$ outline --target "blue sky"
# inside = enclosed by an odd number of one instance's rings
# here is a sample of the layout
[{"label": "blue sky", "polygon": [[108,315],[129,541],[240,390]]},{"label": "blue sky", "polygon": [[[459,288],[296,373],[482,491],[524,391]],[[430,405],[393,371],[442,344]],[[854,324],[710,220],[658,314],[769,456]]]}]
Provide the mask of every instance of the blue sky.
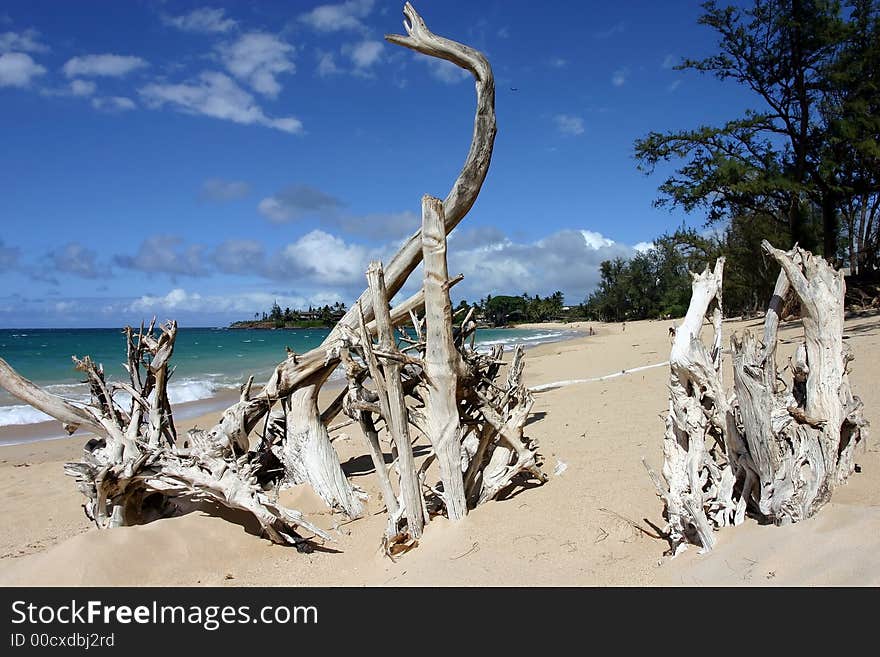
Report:
[{"label": "blue sky", "polygon": [[[0,16],[0,327],[118,326],[155,315],[190,325],[224,325],[268,308],[275,298],[283,307],[353,301],[365,285],[363,274],[371,258],[389,259],[401,240],[417,229],[421,194],[445,195],[463,163],[470,141],[475,96],[471,78],[455,68],[383,41],[384,33],[402,33],[402,1],[360,0],[323,4],[312,2],[116,2],[4,0]],[[636,169],[632,142],[652,130],[687,128],[732,118],[750,103],[744,92],[696,73],[672,70],[681,57],[702,57],[713,51],[714,34],[695,23],[701,11],[698,2],[463,2],[419,0],[414,4],[433,31],[485,51],[496,75],[498,131],[492,165],[477,203],[450,239],[450,269],[466,276],[453,295],[473,299],[487,294],[564,291],[568,303],[579,303],[595,287],[601,260],[631,254],[654,237],[683,223],[700,227],[704,218],[651,207],[663,172],[647,177]]]}]

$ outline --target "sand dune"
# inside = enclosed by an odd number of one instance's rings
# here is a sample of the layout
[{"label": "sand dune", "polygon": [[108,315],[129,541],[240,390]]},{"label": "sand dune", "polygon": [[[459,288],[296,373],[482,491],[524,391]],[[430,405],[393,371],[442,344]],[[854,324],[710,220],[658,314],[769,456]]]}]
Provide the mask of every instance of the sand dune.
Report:
[{"label": "sand dune", "polygon": [[[334,443],[352,480],[370,493],[369,515],[351,524],[327,512],[308,490],[285,490],[283,500],[303,510],[338,539],[324,550],[304,555],[259,538],[252,527],[225,520],[207,509],[141,526],[101,532],[88,526],[72,481],[62,474],[62,462],[77,457],[84,437],[6,447],[0,451],[0,494],[7,503],[0,525],[0,585],[553,585],[878,585],[880,576],[880,451],[870,443],[857,457],[860,469],[815,518],[787,527],[760,526],[752,520],[720,533],[716,550],[703,556],[693,549],[674,559],[662,556],[668,544],[654,533],[663,524],[662,506],[639,460],[644,456],[656,469],[660,467],[668,369],[657,366],[602,380],[559,387],[535,394],[537,400],[527,434],[539,440],[548,472],[559,471],[548,483],[480,507],[458,524],[434,518],[418,548],[392,562],[378,551],[383,525],[375,484],[356,431]],[[597,335],[540,346],[528,352],[527,381],[531,387],[571,379],[591,379],[660,363],[669,358],[668,322],[642,321],[621,326],[593,323],[565,327],[597,330]],[[867,419],[875,422],[880,393],[875,365],[880,355],[880,315],[849,319],[845,332],[856,356],[851,381],[865,402]],[[754,321],[724,323],[727,332],[760,325]],[[781,338],[788,342],[799,333],[795,323],[783,327]],[[203,417],[188,424],[209,425],[213,417]],[[792,350],[784,341],[779,347],[783,357]]]}]

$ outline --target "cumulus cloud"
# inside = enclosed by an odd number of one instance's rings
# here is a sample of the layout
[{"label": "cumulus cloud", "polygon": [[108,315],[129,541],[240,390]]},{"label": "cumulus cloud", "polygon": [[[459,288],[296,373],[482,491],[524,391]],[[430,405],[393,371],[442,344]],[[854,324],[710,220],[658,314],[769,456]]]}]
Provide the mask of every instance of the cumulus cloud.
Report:
[{"label": "cumulus cloud", "polygon": [[302,123],[294,117],[272,118],[267,116],[255,101],[252,95],[240,87],[228,76],[221,72],[202,72],[197,81],[180,84],[150,84],[140,89],[139,93],[152,108],[159,108],[167,104],[182,112],[195,115],[202,115],[246,125],[256,124],[294,134],[302,133]]},{"label": "cumulus cloud", "polygon": [[633,248],[616,242],[594,231],[571,229],[561,230],[534,242],[515,242],[494,229],[482,228],[481,233],[463,234],[467,239],[454,242],[455,247],[449,250],[449,270],[464,273],[465,279],[456,289],[457,293],[470,297],[491,294],[517,294],[523,291],[545,295],[561,289],[572,302],[582,301],[600,280],[599,266],[602,261],[622,257],[631,257],[634,252]]},{"label": "cumulus cloud", "polygon": [[205,256],[205,248],[200,245],[185,246],[181,238],[169,235],[157,235],[145,239],[134,256],[124,255],[115,255],[114,262],[121,267],[145,272],[158,273],[166,273],[170,275],[203,276],[208,273],[207,260]]},{"label": "cumulus cloud", "polygon": [[235,20],[226,17],[224,9],[205,8],[196,9],[189,13],[179,16],[162,15],[162,20],[165,24],[185,32],[208,33],[225,33],[233,29],[237,24]]},{"label": "cumulus cloud", "polygon": [[360,73],[365,73],[373,66],[381,60],[384,47],[384,43],[374,40],[365,40],[355,44],[346,44],[343,48],[343,53],[349,57],[355,67],[355,72]]},{"label": "cumulus cloud", "polygon": [[32,29],[28,29],[21,32],[7,32],[0,34],[0,53],[11,52],[21,52],[44,53],[50,51],[49,47],[43,44],[38,41],[39,33]]},{"label": "cumulus cloud", "polygon": [[0,87],[9,86],[25,88],[29,86],[33,78],[45,74],[46,70],[43,66],[36,64],[30,56],[24,53],[15,52],[0,54]]},{"label": "cumulus cloud", "polygon": [[137,107],[135,102],[129,98],[118,96],[93,98],[91,102],[92,106],[96,109],[111,112],[121,112],[135,109]]},{"label": "cumulus cloud", "polygon": [[305,23],[318,32],[333,32],[347,30],[364,30],[365,26],[362,21],[371,13],[375,0],[349,0],[342,3],[321,5],[306,13],[299,16],[299,20]]},{"label": "cumulus cloud", "polygon": [[258,211],[274,223],[285,223],[309,216],[327,217],[333,212],[342,207],[342,203],[336,198],[312,186],[301,184],[289,186],[272,196],[267,197],[261,200],[258,205]]},{"label": "cumulus cloud", "polygon": [[553,118],[559,132],[564,135],[577,136],[582,135],[585,131],[583,124],[583,120],[581,117],[564,114],[559,114]]},{"label": "cumulus cloud", "polygon": [[61,69],[68,78],[79,77],[122,77],[134,71],[149,66],[148,62],[139,57],[110,54],[94,54],[74,57],[67,61]]},{"label": "cumulus cloud", "polygon": [[243,35],[233,42],[221,44],[217,49],[227,70],[238,79],[252,87],[257,92],[273,98],[280,92],[281,87],[276,78],[279,74],[295,72],[295,65],[291,59],[294,49],[291,45],[270,34],[261,32],[252,32]]},{"label": "cumulus cloud", "polygon": [[199,198],[204,201],[222,202],[236,200],[246,197],[250,192],[250,186],[246,181],[227,180],[216,178],[211,178],[204,181],[200,189]]},{"label": "cumulus cloud", "polygon": [[364,280],[364,273],[371,257],[369,250],[363,245],[347,243],[341,238],[317,229],[311,231],[285,247],[274,257],[266,271],[269,276],[282,279],[303,278],[320,285],[331,286],[343,286],[356,285]]},{"label": "cumulus cloud", "polygon": [[49,258],[57,271],[85,278],[98,278],[104,273],[97,265],[96,252],[76,243],[69,243],[49,253]]},{"label": "cumulus cloud", "polygon": [[642,241],[635,244],[633,248],[635,252],[644,253],[654,249],[656,245],[652,242],[646,242]]},{"label": "cumulus cloud", "polygon": [[18,259],[20,255],[20,249],[16,247],[5,246],[3,240],[0,240],[0,272],[10,271],[14,269],[18,266]]}]

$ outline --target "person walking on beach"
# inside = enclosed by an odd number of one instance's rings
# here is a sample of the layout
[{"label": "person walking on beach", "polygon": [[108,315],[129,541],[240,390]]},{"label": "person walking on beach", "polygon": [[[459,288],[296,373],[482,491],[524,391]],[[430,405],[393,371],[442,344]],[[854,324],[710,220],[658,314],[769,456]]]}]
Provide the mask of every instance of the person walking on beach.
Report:
[{"label": "person walking on beach", "polygon": [[622,332],[625,332],[626,324],[625,320],[623,323],[622,321]]}]

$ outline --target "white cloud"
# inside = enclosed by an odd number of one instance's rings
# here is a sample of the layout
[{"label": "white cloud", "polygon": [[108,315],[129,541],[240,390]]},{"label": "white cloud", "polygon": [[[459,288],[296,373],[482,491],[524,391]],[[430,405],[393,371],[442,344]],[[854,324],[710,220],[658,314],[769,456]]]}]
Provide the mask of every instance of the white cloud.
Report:
[{"label": "white cloud", "polygon": [[186,84],[150,84],[140,89],[139,93],[151,107],[158,108],[168,104],[185,113],[207,116],[246,125],[256,124],[294,134],[302,133],[302,123],[294,117],[273,118],[266,116],[250,94],[238,86],[231,78],[220,72],[202,72],[197,82]]},{"label": "white cloud", "polygon": [[86,80],[75,79],[70,82],[70,92],[75,96],[88,96],[93,95],[96,89],[96,85],[94,82]]},{"label": "white cloud", "polygon": [[510,32],[508,26],[503,26],[497,30],[497,35],[499,38],[506,39],[510,37]]},{"label": "white cloud", "polygon": [[682,81],[680,80],[675,80],[666,86],[667,92],[673,92],[680,86]]},{"label": "white cloud", "polygon": [[45,74],[46,70],[43,66],[36,64],[30,56],[23,53],[13,52],[0,55],[0,87],[8,86],[19,87],[25,87],[29,86],[33,78]]},{"label": "white cloud", "polygon": [[666,69],[670,69],[674,67],[678,62],[677,58],[671,54],[667,54],[664,59],[662,64],[662,68]]},{"label": "white cloud", "polygon": [[281,74],[295,72],[295,65],[290,58],[295,50],[292,46],[273,35],[261,32],[253,32],[243,35],[233,42],[221,44],[218,49],[225,66],[230,73],[253,88],[257,92],[273,98],[280,92],[281,86],[275,77]]},{"label": "white cloud", "polygon": [[100,76],[109,77],[122,77],[133,71],[149,66],[148,62],[139,57],[110,54],[99,54],[74,57],[67,61],[61,69],[68,78]]},{"label": "white cloud", "polygon": [[317,72],[320,77],[324,77],[335,74],[340,73],[340,69],[337,67],[333,53],[319,51],[318,56],[318,61]]},{"label": "white cloud", "polygon": [[643,242],[645,241],[636,243],[633,248],[636,252],[643,253],[651,250],[655,248],[655,244],[652,242]]},{"label": "white cloud", "polygon": [[346,44],[343,48],[343,53],[349,57],[355,66],[356,71],[364,72],[381,60],[384,44],[380,41],[366,40],[355,44]]},{"label": "white cloud", "polygon": [[361,20],[368,16],[372,10],[374,4],[374,0],[349,0],[345,3],[321,5],[306,13],[299,16],[299,20],[305,23],[314,29],[321,32],[332,32],[346,30],[364,30],[365,26]]},{"label": "white cloud", "polygon": [[612,76],[611,81],[614,86],[618,87],[623,86],[626,82],[630,71],[626,68],[622,68],[615,71]]},{"label": "white cloud", "polygon": [[136,109],[137,105],[134,101],[126,97],[116,96],[107,97],[93,98],[91,102],[95,109],[111,112],[121,112]]},{"label": "white cloud", "polygon": [[49,47],[43,44],[38,41],[39,33],[32,29],[28,29],[22,32],[7,32],[0,35],[0,53],[17,51],[21,52],[44,53],[50,51]]},{"label": "white cloud", "polygon": [[593,249],[597,250],[599,249],[613,246],[616,243],[610,239],[605,237],[600,233],[588,230],[579,230],[580,233],[583,238],[586,245]]},{"label": "white cloud", "polygon": [[365,246],[357,244],[348,244],[342,239],[320,230],[313,230],[287,246],[277,255],[269,273],[280,278],[295,277],[304,277],[315,283],[322,285],[355,285],[364,280],[364,274],[371,255]]},{"label": "white cloud", "polygon": [[463,81],[472,75],[469,72],[446,60],[426,56],[419,54],[414,55],[421,61],[425,62],[429,69],[430,74],[437,79],[448,84],[452,84]]},{"label": "white cloud", "polygon": [[534,242],[514,242],[495,229],[484,228],[472,239],[468,231],[453,238],[455,246],[449,250],[449,271],[465,273],[465,280],[456,287],[456,294],[472,298],[491,294],[518,294],[522,292],[545,295],[557,290],[564,291],[570,303],[577,303],[584,299],[600,280],[599,266],[601,261],[633,256],[633,248],[616,242],[595,231],[568,229],[559,231]]},{"label": "white cloud", "polygon": [[568,64],[568,60],[560,57],[556,57],[549,60],[549,65],[554,68],[565,68]]},{"label": "white cloud", "polygon": [[583,120],[581,117],[564,114],[554,116],[554,121],[560,133],[565,135],[576,136],[582,135],[585,131],[583,124]]},{"label": "white cloud", "polygon": [[206,8],[198,8],[185,15],[177,16],[163,15],[162,19],[165,24],[187,32],[210,33],[224,33],[234,28],[237,24],[235,20],[226,17],[224,9]]},{"label": "white cloud", "polygon": [[199,196],[203,200],[219,202],[235,200],[246,197],[250,192],[250,185],[243,181],[225,180],[217,178],[212,178],[206,180],[202,185]]}]

